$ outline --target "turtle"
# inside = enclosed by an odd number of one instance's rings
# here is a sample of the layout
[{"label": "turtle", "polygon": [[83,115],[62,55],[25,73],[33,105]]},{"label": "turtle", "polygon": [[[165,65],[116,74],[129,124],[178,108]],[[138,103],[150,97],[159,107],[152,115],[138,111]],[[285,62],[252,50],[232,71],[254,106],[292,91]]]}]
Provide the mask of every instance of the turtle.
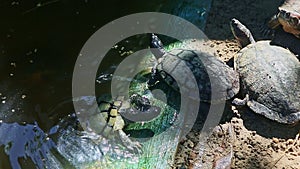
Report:
[{"label": "turtle", "polygon": [[[160,108],[152,105],[148,98],[142,95],[138,94],[133,94],[129,99],[129,101],[124,99],[124,97],[120,96],[114,99],[112,99],[107,96],[100,97],[97,102],[97,107],[91,105],[89,110],[81,110],[85,117],[79,117],[82,126],[87,131],[87,135],[94,134],[108,139],[113,140],[117,142],[122,144],[125,148],[131,152],[136,153],[142,153],[141,149],[142,147],[138,141],[134,141],[130,139],[128,135],[124,132],[124,128],[127,124],[124,122],[129,122],[129,120],[126,121],[123,116],[126,112],[127,115],[134,114],[134,115],[141,114],[145,114],[154,113],[159,114]],[[80,102],[80,104],[90,105],[89,101],[92,97],[87,96],[83,96],[73,100],[73,102]],[[95,108],[99,108],[100,113],[96,113]],[[96,143],[102,140],[94,139]]]},{"label": "turtle", "polygon": [[[197,87],[199,91],[200,102],[217,103],[231,99],[239,92],[239,83],[238,74],[230,67],[211,53],[202,50],[203,47],[202,42],[195,39],[188,39],[182,42],[178,47],[168,51],[164,48],[163,44],[156,34],[151,34],[150,43],[151,53],[157,58],[157,62],[152,69],[152,81],[159,81],[159,79],[163,80],[169,86],[177,92],[186,92],[189,97],[193,97]],[[194,77],[198,85],[196,87],[192,81]],[[212,100],[212,92],[215,92],[215,96]],[[184,68],[189,68],[190,72]],[[213,88],[218,90],[212,91]]]},{"label": "turtle", "polygon": [[234,17],[230,23],[231,29],[236,39],[244,46],[234,58],[234,69],[239,73],[241,86],[240,88],[244,99],[234,98],[233,103],[237,105],[246,105],[254,112],[274,121],[284,124],[294,124],[300,121],[300,64],[295,55],[288,50],[279,46],[271,45],[269,40],[263,40],[256,42],[253,37],[249,29],[236,19]]},{"label": "turtle", "polygon": [[[81,120],[79,124],[76,114],[62,118],[58,125],[57,146],[59,158],[63,158],[70,162],[73,166],[85,168],[103,168],[103,166],[110,168],[119,168],[121,164],[127,168],[141,168],[141,166],[146,168],[151,164],[155,163],[157,158],[157,154],[161,152],[161,148],[173,148],[175,152],[175,146],[178,141],[177,138],[180,133],[177,129],[181,126],[180,117],[182,117],[178,112],[168,105],[161,101],[153,97],[147,96],[152,94],[152,92],[142,90],[147,87],[146,83],[133,82],[136,86],[132,86],[132,89],[135,94],[130,95],[131,102],[135,102],[136,105],[131,105],[131,107],[142,104],[138,102],[146,102],[139,109],[146,109],[149,102],[153,108],[156,106],[161,108],[159,116],[155,119],[141,123],[133,122],[127,123],[126,116],[124,118],[122,112],[118,105],[122,104],[122,107],[127,109],[126,102],[121,98],[112,99],[110,94],[104,94],[99,97],[98,100],[102,113],[96,115],[91,117],[92,122],[95,122],[97,126],[105,126],[100,124],[106,124],[104,132],[100,132],[101,127],[97,130],[93,129],[91,133],[81,129],[76,129],[78,125],[82,125]],[[117,116],[122,116],[121,123],[125,122],[125,126],[116,131],[113,129],[117,122],[113,123],[114,117],[109,117],[109,123],[106,122],[107,119],[103,118],[107,115],[111,115],[118,110]],[[166,157],[168,160],[170,152],[168,150],[158,157]],[[173,135],[170,135],[170,130],[177,133]],[[119,140],[120,135],[123,139]],[[129,150],[132,146],[133,150]],[[149,159],[148,157],[156,157]],[[169,128],[168,132],[165,131]],[[119,142],[123,140],[125,142]],[[172,139],[168,141],[171,137]]]},{"label": "turtle", "polygon": [[298,38],[300,38],[300,1],[298,0],[285,0],[285,2],[278,8],[279,12],[271,18],[269,22],[268,21],[268,26],[273,29],[274,29],[280,26],[281,25],[284,31],[285,31],[292,34]]},{"label": "turtle", "polygon": [[267,39],[271,38],[272,39],[271,44],[287,48],[297,56],[300,61],[300,11],[299,13],[300,5],[300,1],[296,0],[287,0],[278,8],[278,13],[269,19],[267,19],[267,24],[263,24],[261,31],[263,35],[263,37]]},{"label": "turtle", "polygon": [[[300,59],[300,10],[299,12],[300,6],[300,1],[294,0],[286,0],[283,4],[283,5],[279,7],[278,13],[271,18],[268,22],[267,26],[269,27],[265,29],[268,35],[271,31],[272,33],[272,39],[271,44],[273,45],[277,45],[282,47],[287,48],[292,52]],[[268,30],[271,29],[272,31]]]}]

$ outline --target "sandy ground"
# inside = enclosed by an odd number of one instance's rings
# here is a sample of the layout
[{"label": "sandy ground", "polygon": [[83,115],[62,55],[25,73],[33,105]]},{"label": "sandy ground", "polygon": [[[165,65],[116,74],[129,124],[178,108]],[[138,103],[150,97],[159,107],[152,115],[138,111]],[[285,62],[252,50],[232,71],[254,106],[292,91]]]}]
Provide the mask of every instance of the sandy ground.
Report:
[{"label": "sandy ground", "polygon": [[[247,108],[237,108],[233,106],[227,111],[234,116],[216,127],[206,143],[199,145],[199,129],[194,128],[180,144],[173,168],[227,168],[234,168],[238,169],[242,168],[287,169],[300,169],[300,138],[295,138],[300,129],[300,125],[290,126],[282,125],[255,114]],[[234,38],[230,31],[229,22],[231,18],[237,18],[251,30],[256,40],[265,39],[261,32],[261,27],[276,11],[282,0],[245,0],[241,1],[231,0],[213,0],[212,7],[208,19],[205,33],[212,41],[206,43],[214,50],[216,55],[225,61],[230,60],[240,49],[240,47]]]}]

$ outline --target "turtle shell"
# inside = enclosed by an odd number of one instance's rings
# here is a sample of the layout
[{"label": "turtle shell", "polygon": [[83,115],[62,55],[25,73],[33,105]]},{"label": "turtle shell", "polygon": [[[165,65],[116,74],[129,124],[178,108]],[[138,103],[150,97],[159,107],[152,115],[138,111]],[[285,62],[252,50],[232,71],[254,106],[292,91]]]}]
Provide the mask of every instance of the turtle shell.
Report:
[{"label": "turtle shell", "polygon": [[197,87],[199,90],[200,101],[209,102],[213,102],[211,103],[227,100],[231,98],[238,93],[239,89],[239,83],[238,74],[230,67],[213,55],[203,49],[203,45],[199,42],[195,40],[185,41],[181,47],[170,51],[165,55],[161,58],[157,67],[159,73],[167,84],[177,91],[188,93],[188,97],[194,97]]},{"label": "turtle shell", "polygon": [[241,50],[235,58],[235,68],[240,75],[241,81],[241,89],[244,94],[249,94],[249,100],[247,104],[254,112],[281,123],[290,124],[298,122],[300,118],[300,64],[296,57],[290,51],[278,46],[273,46],[269,44],[269,41],[260,41],[254,44],[251,44]]},{"label": "turtle shell", "polygon": [[300,14],[300,1],[298,0],[286,0],[283,5],[282,5],[278,8],[281,10],[285,10],[285,11],[293,13],[296,12]]}]

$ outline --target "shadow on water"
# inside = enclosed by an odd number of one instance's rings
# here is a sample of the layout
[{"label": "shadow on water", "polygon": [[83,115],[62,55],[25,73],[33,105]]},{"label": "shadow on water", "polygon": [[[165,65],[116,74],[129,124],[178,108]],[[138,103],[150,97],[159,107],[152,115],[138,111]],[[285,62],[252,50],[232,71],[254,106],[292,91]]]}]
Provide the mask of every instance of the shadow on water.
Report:
[{"label": "shadow on water", "polygon": [[[97,30],[107,23],[122,16],[138,12],[155,11],[161,11],[174,14],[188,19],[200,27],[204,28],[206,16],[210,6],[210,1],[201,2],[190,0],[182,2],[178,0],[174,1],[169,0],[162,2],[157,0],[151,1],[143,1],[133,0],[129,5],[126,1],[114,0],[104,2],[93,0],[73,0],[33,1],[29,2],[4,0],[0,2],[0,17],[1,21],[0,34],[0,118],[0,168],[7,168],[29,168],[44,168],[48,160],[51,168],[61,168],[61,166],[51,166],[56,161],[47,154],[55,145],[52,139],[46,133],[55,133],[55,125],[63,118],[74,111],[72,103],[67,101],[71,96],[71,84],[73,68],[77,56],[87,39]],[[113,65],[116,61],[122,59],[119,53],[112,53],[113,57],[108,58],[107,62],[99,67],[99,72]],[[110,90],[110,84],[106,83],[98,88],[100,94]],[[132,43],[130,47],[137,44]]]}]

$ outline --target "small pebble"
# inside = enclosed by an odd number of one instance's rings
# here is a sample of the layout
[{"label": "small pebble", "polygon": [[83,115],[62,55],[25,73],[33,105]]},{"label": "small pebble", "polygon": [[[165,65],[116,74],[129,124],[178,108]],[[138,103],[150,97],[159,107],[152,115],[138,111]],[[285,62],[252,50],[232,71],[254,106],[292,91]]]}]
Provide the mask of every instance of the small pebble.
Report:
[{"label": "small pebble", "polygon": [[211,153],[207,153],[207,154],[205,155],[209,157],[213,155]]},{"label": "small pebble", "polygon": [[237,158],[241,160],[244,160],[245,158],[241,152],[238,152],[235,154],[236,158]]},{"label": "small pebble", "polygon": [[279,141],[279,139],[278,138],[274,138],[271,140],[275,143],[278,143]]},{"label": "small pebble", "polygon": [[188,146],[189,148],[193,148],[194,147],[194,143],[190,140],[188,140]]},{"label": "small pebble", "polygon": [[298,154],[294,152],[292,152],[291,155],[296,156],[298,156]]},{"label": "small pebble", "polygon": [[288,152],[293,152],[294,150],[291,146],[288,150]]},{"label": "small pebble", "polygon": [[279,149],[279,145],[277,144],[272,144],[272,148],[276,150]]},{"label": "small pebble", "polygon": [[288,146],[289,145],[294,143],[294,140],[292,139],[288,139],[287,142]]}]

